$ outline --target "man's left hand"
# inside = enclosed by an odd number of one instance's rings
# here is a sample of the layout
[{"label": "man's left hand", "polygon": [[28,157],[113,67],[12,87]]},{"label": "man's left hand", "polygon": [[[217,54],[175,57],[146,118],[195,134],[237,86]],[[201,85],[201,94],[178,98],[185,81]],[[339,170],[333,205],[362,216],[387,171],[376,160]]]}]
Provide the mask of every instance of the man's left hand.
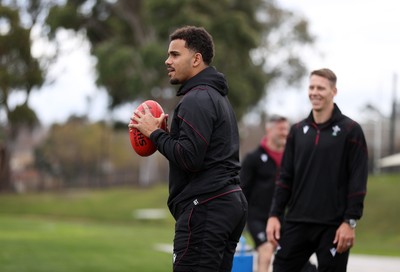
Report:
[{"label": "man's left hand", "polygon": [[348,250],[354,245],[355,241],[355,229],[351,228],[349,224],[343,222],[339,227],[336,232],[335,238],[333,242],[333,243],[337,245],[336,250],[338,253],[342,253],[347,251]]}]

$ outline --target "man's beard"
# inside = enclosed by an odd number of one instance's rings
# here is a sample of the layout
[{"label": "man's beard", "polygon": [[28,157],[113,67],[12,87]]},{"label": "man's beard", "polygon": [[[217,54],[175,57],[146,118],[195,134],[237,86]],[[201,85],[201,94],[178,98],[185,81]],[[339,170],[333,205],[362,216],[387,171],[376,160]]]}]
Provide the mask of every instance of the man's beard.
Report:
[{"label": "man's beard", "polygon": [[181,84],[180,83],[180,81],[179,80],[175,78],[171,78],[170,80],[170,84],[175,85]]}]

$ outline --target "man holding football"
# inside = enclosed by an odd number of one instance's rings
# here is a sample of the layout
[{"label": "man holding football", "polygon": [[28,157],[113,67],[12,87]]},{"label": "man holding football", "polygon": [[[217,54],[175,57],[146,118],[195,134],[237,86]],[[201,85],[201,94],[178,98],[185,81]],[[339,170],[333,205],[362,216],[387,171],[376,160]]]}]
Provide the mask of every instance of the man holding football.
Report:
[{"label": "man holding football", "polygon": [[176,94],[181,98],[175,109],[169,132],[159,129],[166,115],[162,114],[158,119],[152,116],[147,105],[143,104],[144,112],[136,111],[131,118],[134,122],[129,127],[138,129],[155,144],[159,152],[169,160],[169,191],[168,206],[176,221],[174,243],[174,271],[231,271],[234,253],[245,224],[247,215],[247,202],[240,188],[239,136],[236,117],[227,96],[228,88],[224,75],[218,72],[215,68],[210,66],[214,55],[214,44],[211,36],[204,28],[189,26],[178,29],[171,34],[166,65],[171,84],[180,86]]}]

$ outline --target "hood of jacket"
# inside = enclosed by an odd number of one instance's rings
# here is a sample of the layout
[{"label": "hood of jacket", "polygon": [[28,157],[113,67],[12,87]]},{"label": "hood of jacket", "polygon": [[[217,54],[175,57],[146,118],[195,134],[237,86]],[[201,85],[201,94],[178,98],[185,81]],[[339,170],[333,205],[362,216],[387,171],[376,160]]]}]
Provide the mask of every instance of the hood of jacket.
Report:
[{"label": "hood of jacket", "polygon": [[214,67],[209,66],[182,84],[177,93],[177,96],[185,95],[189,91],[195,87],[199,85],[206,85],[211,87],[216,90],[222,95],[224,96],[228,94],[228,87],[227,82],[224,75],[216,70]]}]

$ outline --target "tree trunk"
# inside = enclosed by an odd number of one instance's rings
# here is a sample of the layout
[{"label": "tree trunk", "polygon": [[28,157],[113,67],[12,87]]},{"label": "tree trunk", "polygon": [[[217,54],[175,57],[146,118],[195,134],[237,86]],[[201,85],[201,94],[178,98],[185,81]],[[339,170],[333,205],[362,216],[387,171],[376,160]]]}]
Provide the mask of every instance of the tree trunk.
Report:
[{"label": "tree trunk", "polygon": [[10,176],[10,153],[6,145],[2,144],[0,144],[0,192],[9,191],[11,187]]}]

